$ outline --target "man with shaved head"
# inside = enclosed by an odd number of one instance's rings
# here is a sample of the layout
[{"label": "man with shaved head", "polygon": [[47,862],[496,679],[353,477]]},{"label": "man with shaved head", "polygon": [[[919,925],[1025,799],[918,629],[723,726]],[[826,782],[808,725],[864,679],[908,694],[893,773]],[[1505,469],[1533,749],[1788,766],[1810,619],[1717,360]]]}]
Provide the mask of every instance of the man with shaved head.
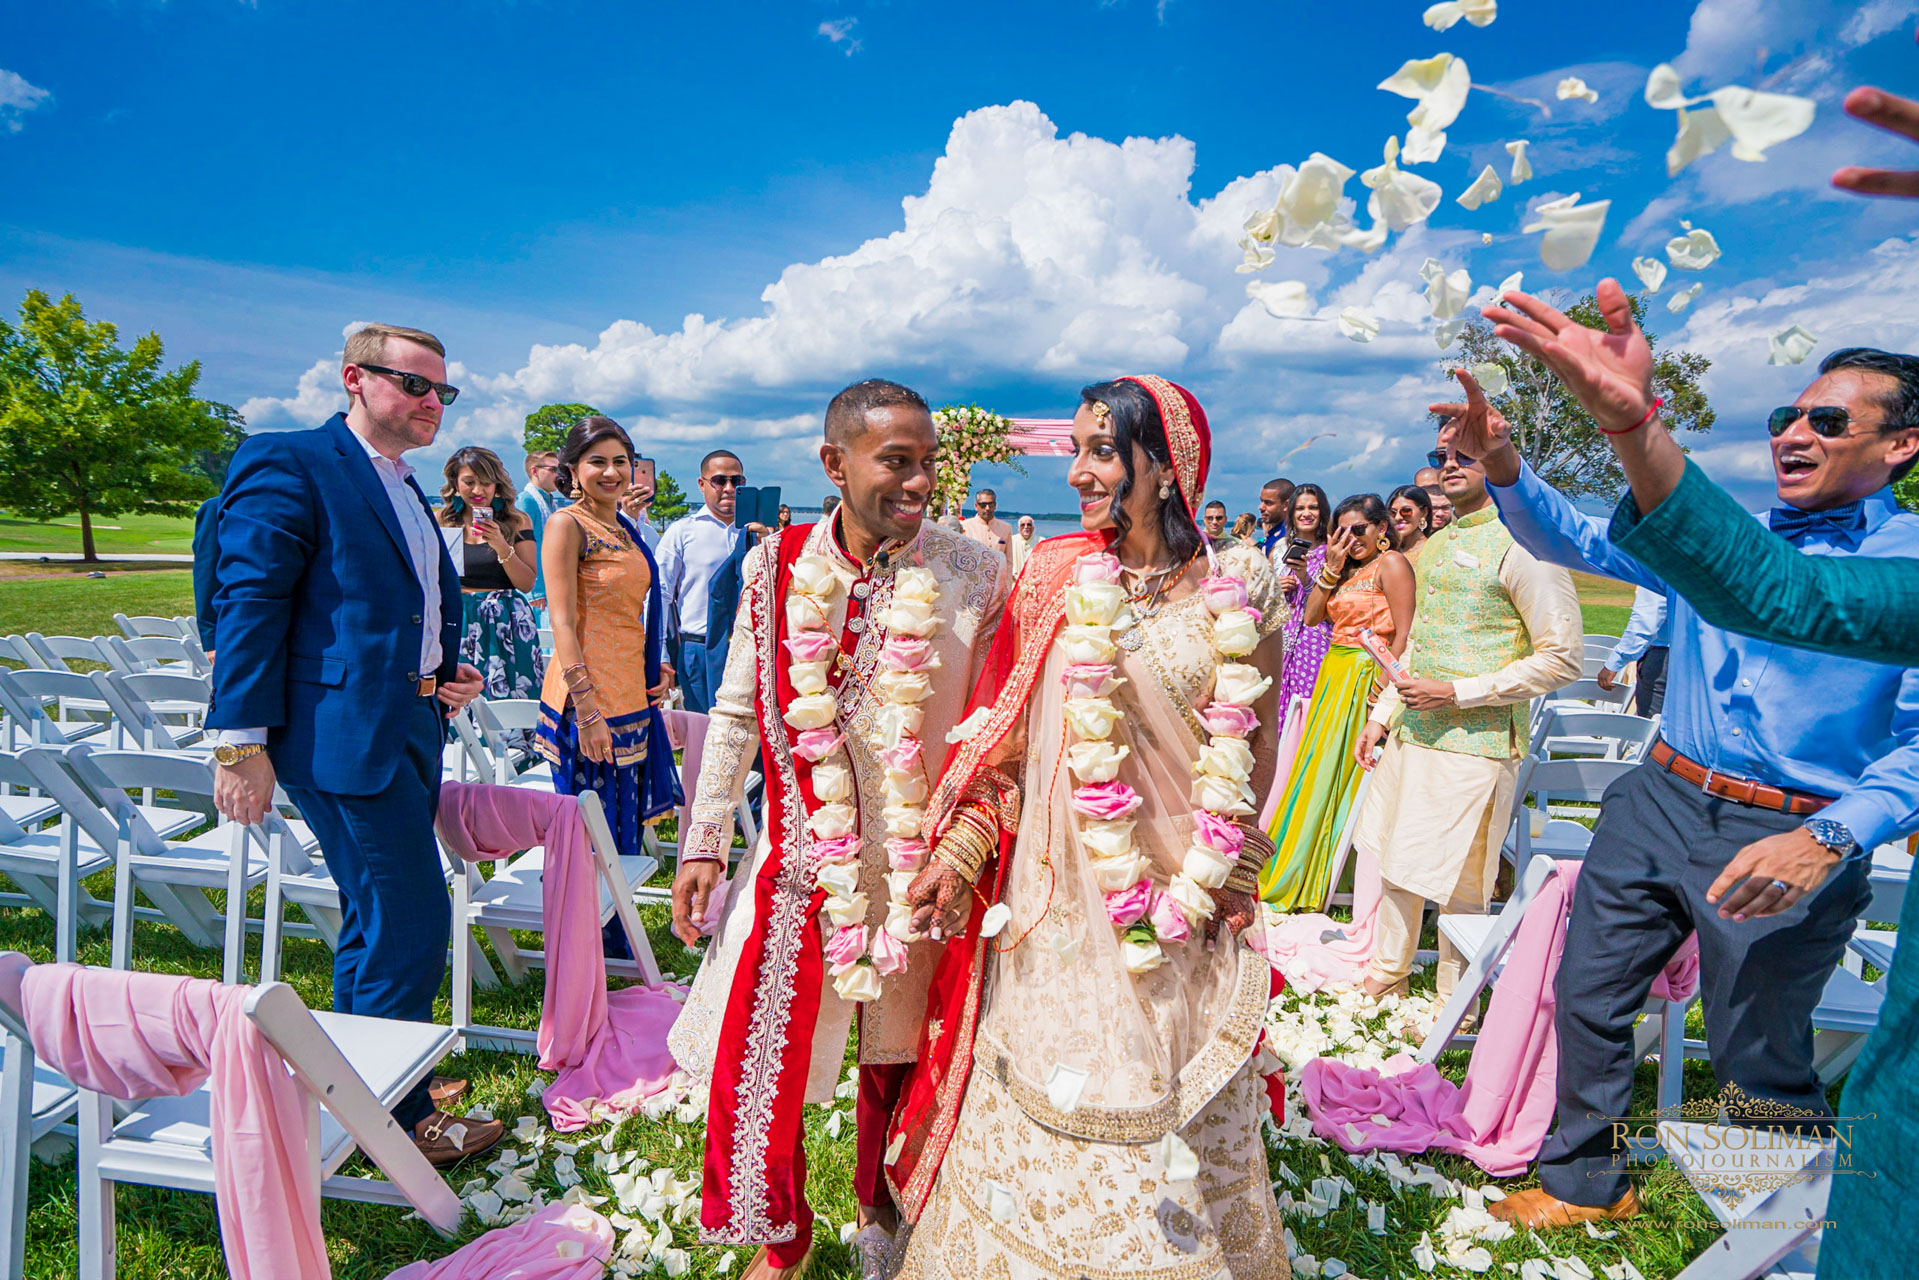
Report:
[{"label": "man with shaved head", "polygon": [[1432,512],[1432,522],[1430,533],[1436,533],[1452,522],[1455,514],[1451,499],[1446,493],[1438,470],[1430,466],[1421,468],[1414,474],[1413,483],[1426,492],[1431,502]]},{"label": "man with shaved head", "polygon": [[[711,930],[716,936],[668,1041],[682,1067],[709,1082],[710,1105],[701,1222],[707,1242],[762,1245],[741,1280],[790,1280],[804,1268],[814,1229],[805,1190],[802,1104],[833,1101],[849,1026],[859,1030],[855,1184],[863,1274],[883,1274],[898,1223],[882,1158],[891,1116],[911,1074],[939,948],[913,931],[904,891],[928,857],[918,820],[1004,608],[1010,575],[1004,553],[925,519],[937,477],[939,442],[926,402],[908,387],[876,378],[844,389],[828,406],[820,461],[843,500],[822,522],[779,529],[748,554],[729,658],[713,709],[673,894],[674,930],[689,943]],[[764,763],[766,825],[723,900],[711,896],[726,872],[733,818],[757,743]]]}]

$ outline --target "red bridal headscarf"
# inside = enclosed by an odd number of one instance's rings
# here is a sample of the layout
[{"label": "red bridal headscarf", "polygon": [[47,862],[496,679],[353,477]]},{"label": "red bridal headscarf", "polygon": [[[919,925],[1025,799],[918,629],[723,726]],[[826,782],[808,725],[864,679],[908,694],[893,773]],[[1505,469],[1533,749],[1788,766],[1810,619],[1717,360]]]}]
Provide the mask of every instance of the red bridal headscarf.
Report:
[{"label": "red bridal headscarf", "polygon": [[1210,432],[1205,412],[1193,394],[1177,384],[1156,375],[1127,375],[1115,380],[1133,382],[1147,391],[1157,405],[1164,428],[1178,491],[1191,517],[1197,522],[1204,501],[1203,494],[1210,467]]}]

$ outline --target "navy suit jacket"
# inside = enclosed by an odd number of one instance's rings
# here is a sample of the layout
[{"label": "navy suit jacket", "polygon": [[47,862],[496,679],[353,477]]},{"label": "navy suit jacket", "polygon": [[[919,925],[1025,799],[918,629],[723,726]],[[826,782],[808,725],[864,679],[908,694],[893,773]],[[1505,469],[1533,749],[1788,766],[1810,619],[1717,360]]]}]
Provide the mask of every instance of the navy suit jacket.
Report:
[{"label": "navy suit jacket", "polygon": [[193,556],[192,578],[196,623],[202,648],[210,654],[216,649],[214,605],[217,583],[218,540],[217,536],[218,516],[221,495],[217,494],[201,504],[196,513],[191,547]]},{"label": "navy suit jacket", "polygon": [[733,549],[720,564],[709,581],[708,626],[705,649],[715,690],[725,670],[730,642],[743,590],[743,562],[758,539],[741,529],[736,531]]},{"label": "navy suit jacket", "polygon": [[[241,445],[231,464],[219,511],[216,609],[219,649],[207,726],[215,729],[265,727],[277,776],[285,784],[345,795],[369,795],[384,790],[398,766],[422,674],[449,681],[457,669],[461,623],[460,580],[441,538],[434,538],[440,561],[442,663],[436,672],[419,672],[424,602],[397,516],[362,444],[338,413],[318,430],[253,434]],[[424,508],[431,511],[416,483],[408,482]]]}]

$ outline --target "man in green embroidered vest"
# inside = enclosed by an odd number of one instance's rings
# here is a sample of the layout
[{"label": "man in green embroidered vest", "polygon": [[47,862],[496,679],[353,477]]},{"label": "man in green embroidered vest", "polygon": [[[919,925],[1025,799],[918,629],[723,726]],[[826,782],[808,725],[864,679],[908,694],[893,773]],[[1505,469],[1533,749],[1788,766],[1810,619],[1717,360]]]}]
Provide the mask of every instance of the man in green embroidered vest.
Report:
[{"label": "man in green embroidered vest", "polygon": [[[1513,542],[1490,499],[1481,462],[1449,448],[1429,454],[1454,513],[1452,522],[1433,533],[1420,554],[1418,608],[1405,656],[1410,675],[1395,681],[1374,706],[1356,749],[1360,765],[1377,771],[1355,829],[1355,847],[1379,863],[1382,881],[1373,958],[1363,985],[1373,995],[1404,988],[1414,963],[1425,902],[1438,902],[1442,913],[1484,913],[1492,891],[1519,766],[1528,742],[1527,716],[1530,700],[1579,679],[1583,662],[1582,617],[1570,572],[1542,562]],[[1439,999],[1448,998],[1465,962],[1441,934],[1437,980]]]}]

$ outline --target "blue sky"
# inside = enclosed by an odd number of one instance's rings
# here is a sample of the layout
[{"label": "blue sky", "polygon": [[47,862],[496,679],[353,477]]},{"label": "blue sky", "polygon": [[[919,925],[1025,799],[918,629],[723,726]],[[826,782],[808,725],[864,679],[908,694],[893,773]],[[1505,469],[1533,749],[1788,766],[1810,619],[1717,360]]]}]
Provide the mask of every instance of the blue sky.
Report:
[{"label": "blue sky", "polygon": [[[10,307],[27,287],[77,294],[93,316],[162,335],[173,358],[202,360],[205,392],[244,407],[257,430],[313,424],[338,405],[337,354],[346,325],[375,319],[426,326],[445,337],[465,390],[441,441],[512,447],[524,412],[549,399],[585,399],[618,416],[671,472],[723,441],[744,454],[750,478],[808,497],[825,489],[813,453],[824,400],[854,377],[894,375],[939,401],[974,400],[1011,415],[1065,415],[1082,383],[1123,371],[1161,372],[1194,388],[1216,424],[1215,493],[1240,510],[1285,454],[1325,431],[1282,469],[1343,492],[1403,481],[1429,443],[1422,407],[1444,387],[1416,272],[1429,255],[1489,286],[1522,269],[1528,285],[1583,289],[1678,234],[1680,218],[1713,230],[1726,256],[1695,278],[1705,293],[1679,317],[1654,307],[1660,333],[1711,356],[1719,425],[1695,455],[1755,506],[1770,492],[1760,420],[1808,381],[1811,369],[1766,366],[1766,335],[1799,321],[1830,348],[1858,343],[1919,350],[1919,224],[1912,209],[1831,194],[1825,178],[1839,161],[1903,160],[1898,144],[1843,118],[1836,101],[1855,82],[1919,92],[1918,0],[1735,0],[1587,5],[1511,0],[1489,28],[1426,29],[1422,1],[1239,5],[1190,0],[944,5],[908,0],[673,6],[566,2],[298,5],[289,0],[72,0],[0,10],[0,295]],[[1233,239],[1291,166],[1317,150],[1365,170],[1413,104],[1373,87],[1405,61],[1445,50],[1467,60],[1476,86],[1440,160],[1413,169],[1446,188],[1439,212],[1372,255],[1288,249],[1259,279],[1305,281],[1318,322],[1276,320],[1247,298]],[[1754,165],[1715,153],[1669,181],[1663,162],[1674,119],[1641,99],[1647,69],[1674,61],[1694,93],[1732,82],[1807,95],[1820,104],[1813,128]],[[1522,227],[1530,204],[1575,191],[1614,203],[1591,264],[1549,273]],[[1506,140],[1529,138],[1536,178],[1472,214],[1452,202],[1485,163],[1507,173]],[[1000,485],[1004,509],[1065,508],[1062,465],[1041,461]],[[1351,344],[1323,320],[1354,304],[1381,316],[1379,341]],[[1575,73],[1600,92],[1597,104],[1554,101],[1551,86]]]}]

